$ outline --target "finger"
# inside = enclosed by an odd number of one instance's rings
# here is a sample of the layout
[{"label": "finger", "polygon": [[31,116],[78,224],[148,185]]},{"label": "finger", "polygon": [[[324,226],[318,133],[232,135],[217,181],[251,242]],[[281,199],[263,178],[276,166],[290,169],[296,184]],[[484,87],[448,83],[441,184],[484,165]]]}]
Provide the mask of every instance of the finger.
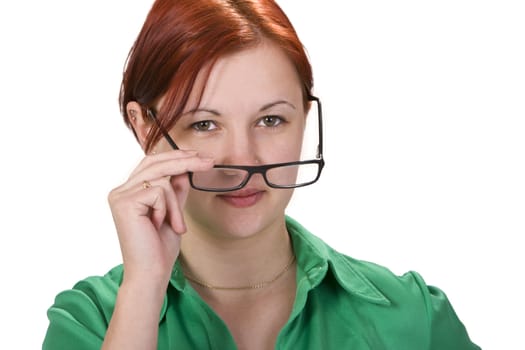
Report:
[{"label": "finger", "polygon": [[184,176],[174,176],[170,177],[170,182],[171,186],[174,190],[175,194],[177,197],[177,201],[181,207],[184,207],[189,192],[190,186],[189,181],[189,177],[187,174]]},{"label": "finger", "polygon": [[151,182],[146,182],[150,187],[144,189],[151,192],[157,196],[153,198],[154,201],[151,205],[151,219],[157,231],[165,221],[169,223],[175,232],[181,234],[187,231],[183,215],[183,208],[190,186],[186,173],[178,176],[176,187],[172,186],[171,177],[167,177]]},{"label": "finger", "polygon": [[133,177],[137,173],[148,167],[152,164],[159,161],[163,161],[171,159],[181,159],[198,155],[197,151],[187,150],[170,150],[172,151],[163,152],[155,154],[146,155],[132,172],[129,177]]},{"label": "finger", "polygon": [[150,217],[153,224],[157,231],[159,230],[166,217],[167,207],[167,202],[165,197],[164,189],[158,186],[153,186],[145,189],[144,190],[143,198],[147,200],[141,203],[141,204],[149,207],[150,208],[145,215]]},{"label": "finger", "polygon": [[184,234],[187,230],[184,219],[183,212],[183,207],[178,200],[175,199],[170,202],[169,207],[169,223],[173,230],[178,234]]},{"label": "finger", "polygon": [[188,176],[187,173],[183,175],[169,177],[169,184],[171,189],[174,197],[170,203],[170,209],[169,214],[170,222],[173,228],[177,233],[181,234],[185,233],[187,229],[184,218],[183,211],[189,191],[190,187]]},{"label": "finger", "polygon": [[[179,234],[182,234],[186,232],[186,227],[183,214],[183,209],[190,187],[187,174],[181,174],[183,175],[165,177],[162,181],[159,181],[159,185],[164,189],[167,211],[166,220],[171,226],[174,231]],[[177,181],[177,186],[173,186],[173,182]]]},{"label": "finger", "polygon": [[124,189],[137,186],[145,181],[149,181],[166,177],[184,174],[190,172],[205,171],[211,169],[213,166],[213,158],[204,158],[196,156],[190,156],[188,157],[173,159],[161,160],[151,164],[147,167],[135,173],[124,186]]},{"label": "finger", "polygon": [[180,244],[181,236],[175,232],[169,224],[164,223],[160,229],[159,234],[160,239],[163,245],[168,251],[170,256],[174,256],[176,258],[179,253],[180,249]]}]

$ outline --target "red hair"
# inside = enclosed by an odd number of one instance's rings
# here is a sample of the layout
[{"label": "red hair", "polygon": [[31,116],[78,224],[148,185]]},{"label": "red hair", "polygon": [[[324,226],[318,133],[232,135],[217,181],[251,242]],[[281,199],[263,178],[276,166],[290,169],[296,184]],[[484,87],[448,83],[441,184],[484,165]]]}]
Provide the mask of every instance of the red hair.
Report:
[{"label": "red hair", "polygon": [[[136,101],[142,106],[144,117],[146,108],[151,107],[161,96],[165,97],[163,105],[157,113],[160,124],[167,130],[171,129],[183,112],[199,72],[207,66],[210,70],[214,62],[224,55],[255,46],[264,39],[269,39],[283,50],[295,67],[301,82],[306,106],[313,84],[312,69],[302,44],[288,18],[279,6],[272,0],[157,0],[153,5],[137,38],[128,56],[121,86],[119,100],[121,112],[127,125],[131,128],[126,108],[127,102]],[[152,127],[146,142],[145,151],[149,151],[162,135],[157,127]]]}]

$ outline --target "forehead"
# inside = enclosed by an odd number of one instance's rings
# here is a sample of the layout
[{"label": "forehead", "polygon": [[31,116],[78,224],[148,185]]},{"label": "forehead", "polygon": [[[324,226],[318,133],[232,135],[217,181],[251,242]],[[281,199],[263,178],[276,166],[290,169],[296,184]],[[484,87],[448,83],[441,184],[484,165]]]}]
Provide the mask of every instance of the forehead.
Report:
[{"label": "forehead", "polygon": [[[301,105],[302,99],[302,89],[298,73],[291,61],[281,48],[268,40],[264,40],[257,46],[228,55],[217,60],[211,69],[203,91],[200,107],[227,108],[233,104],[237,106],[249,108],[257,106],[257,108],[273,100],[282,99],[289,100],[295,104]],[[196,99],[190,99],[189,105],[195,107]],[[194,90],[198,89],[198,83]]]}]

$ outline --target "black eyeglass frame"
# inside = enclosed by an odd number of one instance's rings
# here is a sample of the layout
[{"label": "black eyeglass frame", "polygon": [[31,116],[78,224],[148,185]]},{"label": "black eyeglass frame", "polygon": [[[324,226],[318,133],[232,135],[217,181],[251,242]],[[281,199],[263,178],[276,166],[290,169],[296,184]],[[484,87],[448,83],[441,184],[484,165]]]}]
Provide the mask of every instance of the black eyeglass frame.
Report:
[{"label": "black eyeglass frame", "polygon": [[[229,192],[239,190],[245,186],[254,174],[261,174],[267,185],[272,188],[277,188],[286,189],[302,187],[313,184],[318,181],[325,163],[323,156],[323,139],[322,116],[322,106],[319,98],[312,95],[309,95],[308,100],[316,103],[318,111],[318,142],[316,159],[262,165],[254,166],[230,165],[214,165],[214,168],[221,169],[237,169],[249,172],[242,183],[237,186],[224,189],[207,188],[196,186],[193,181],[193,172],[188,172],[188,175],[191,187],[197,190],[209,192]],[[266,172],[270,169],[281,167],[299,165],[304,164],[318,164],[318,169],[317,176],[311,181],[299,184],[289,185],[276,185],[270,182],[267,178]],[[154,111],[148,107],[146,112],[148,116],[156,125],[170,146],[175,150],[180,149],[165,129],[161,125]]]}]

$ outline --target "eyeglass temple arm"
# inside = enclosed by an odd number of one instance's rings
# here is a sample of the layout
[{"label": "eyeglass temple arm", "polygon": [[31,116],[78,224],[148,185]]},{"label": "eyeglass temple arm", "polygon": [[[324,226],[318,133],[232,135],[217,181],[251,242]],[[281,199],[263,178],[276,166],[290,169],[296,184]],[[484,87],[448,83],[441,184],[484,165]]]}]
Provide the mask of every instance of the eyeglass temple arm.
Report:
[{"label": "eyeglass temple arm", "polygon": [[320,100],[318,97],[311,95],[307,98],[311,101],[315,101],[317,105],[318,111],[318,120],[319,140],[319,144],[317,148],[317,158],[323,158],[323,144],[322,115],[322,108]]},{"label": "eyeglass temple arm", "polygon": [[160,124],[160,123],[152,109],[148,108],[147,110],[147,114],[150,119],[154,122],[161,132],[171,147],[175,150],[179,150],[179,148],[170,136]]}]

